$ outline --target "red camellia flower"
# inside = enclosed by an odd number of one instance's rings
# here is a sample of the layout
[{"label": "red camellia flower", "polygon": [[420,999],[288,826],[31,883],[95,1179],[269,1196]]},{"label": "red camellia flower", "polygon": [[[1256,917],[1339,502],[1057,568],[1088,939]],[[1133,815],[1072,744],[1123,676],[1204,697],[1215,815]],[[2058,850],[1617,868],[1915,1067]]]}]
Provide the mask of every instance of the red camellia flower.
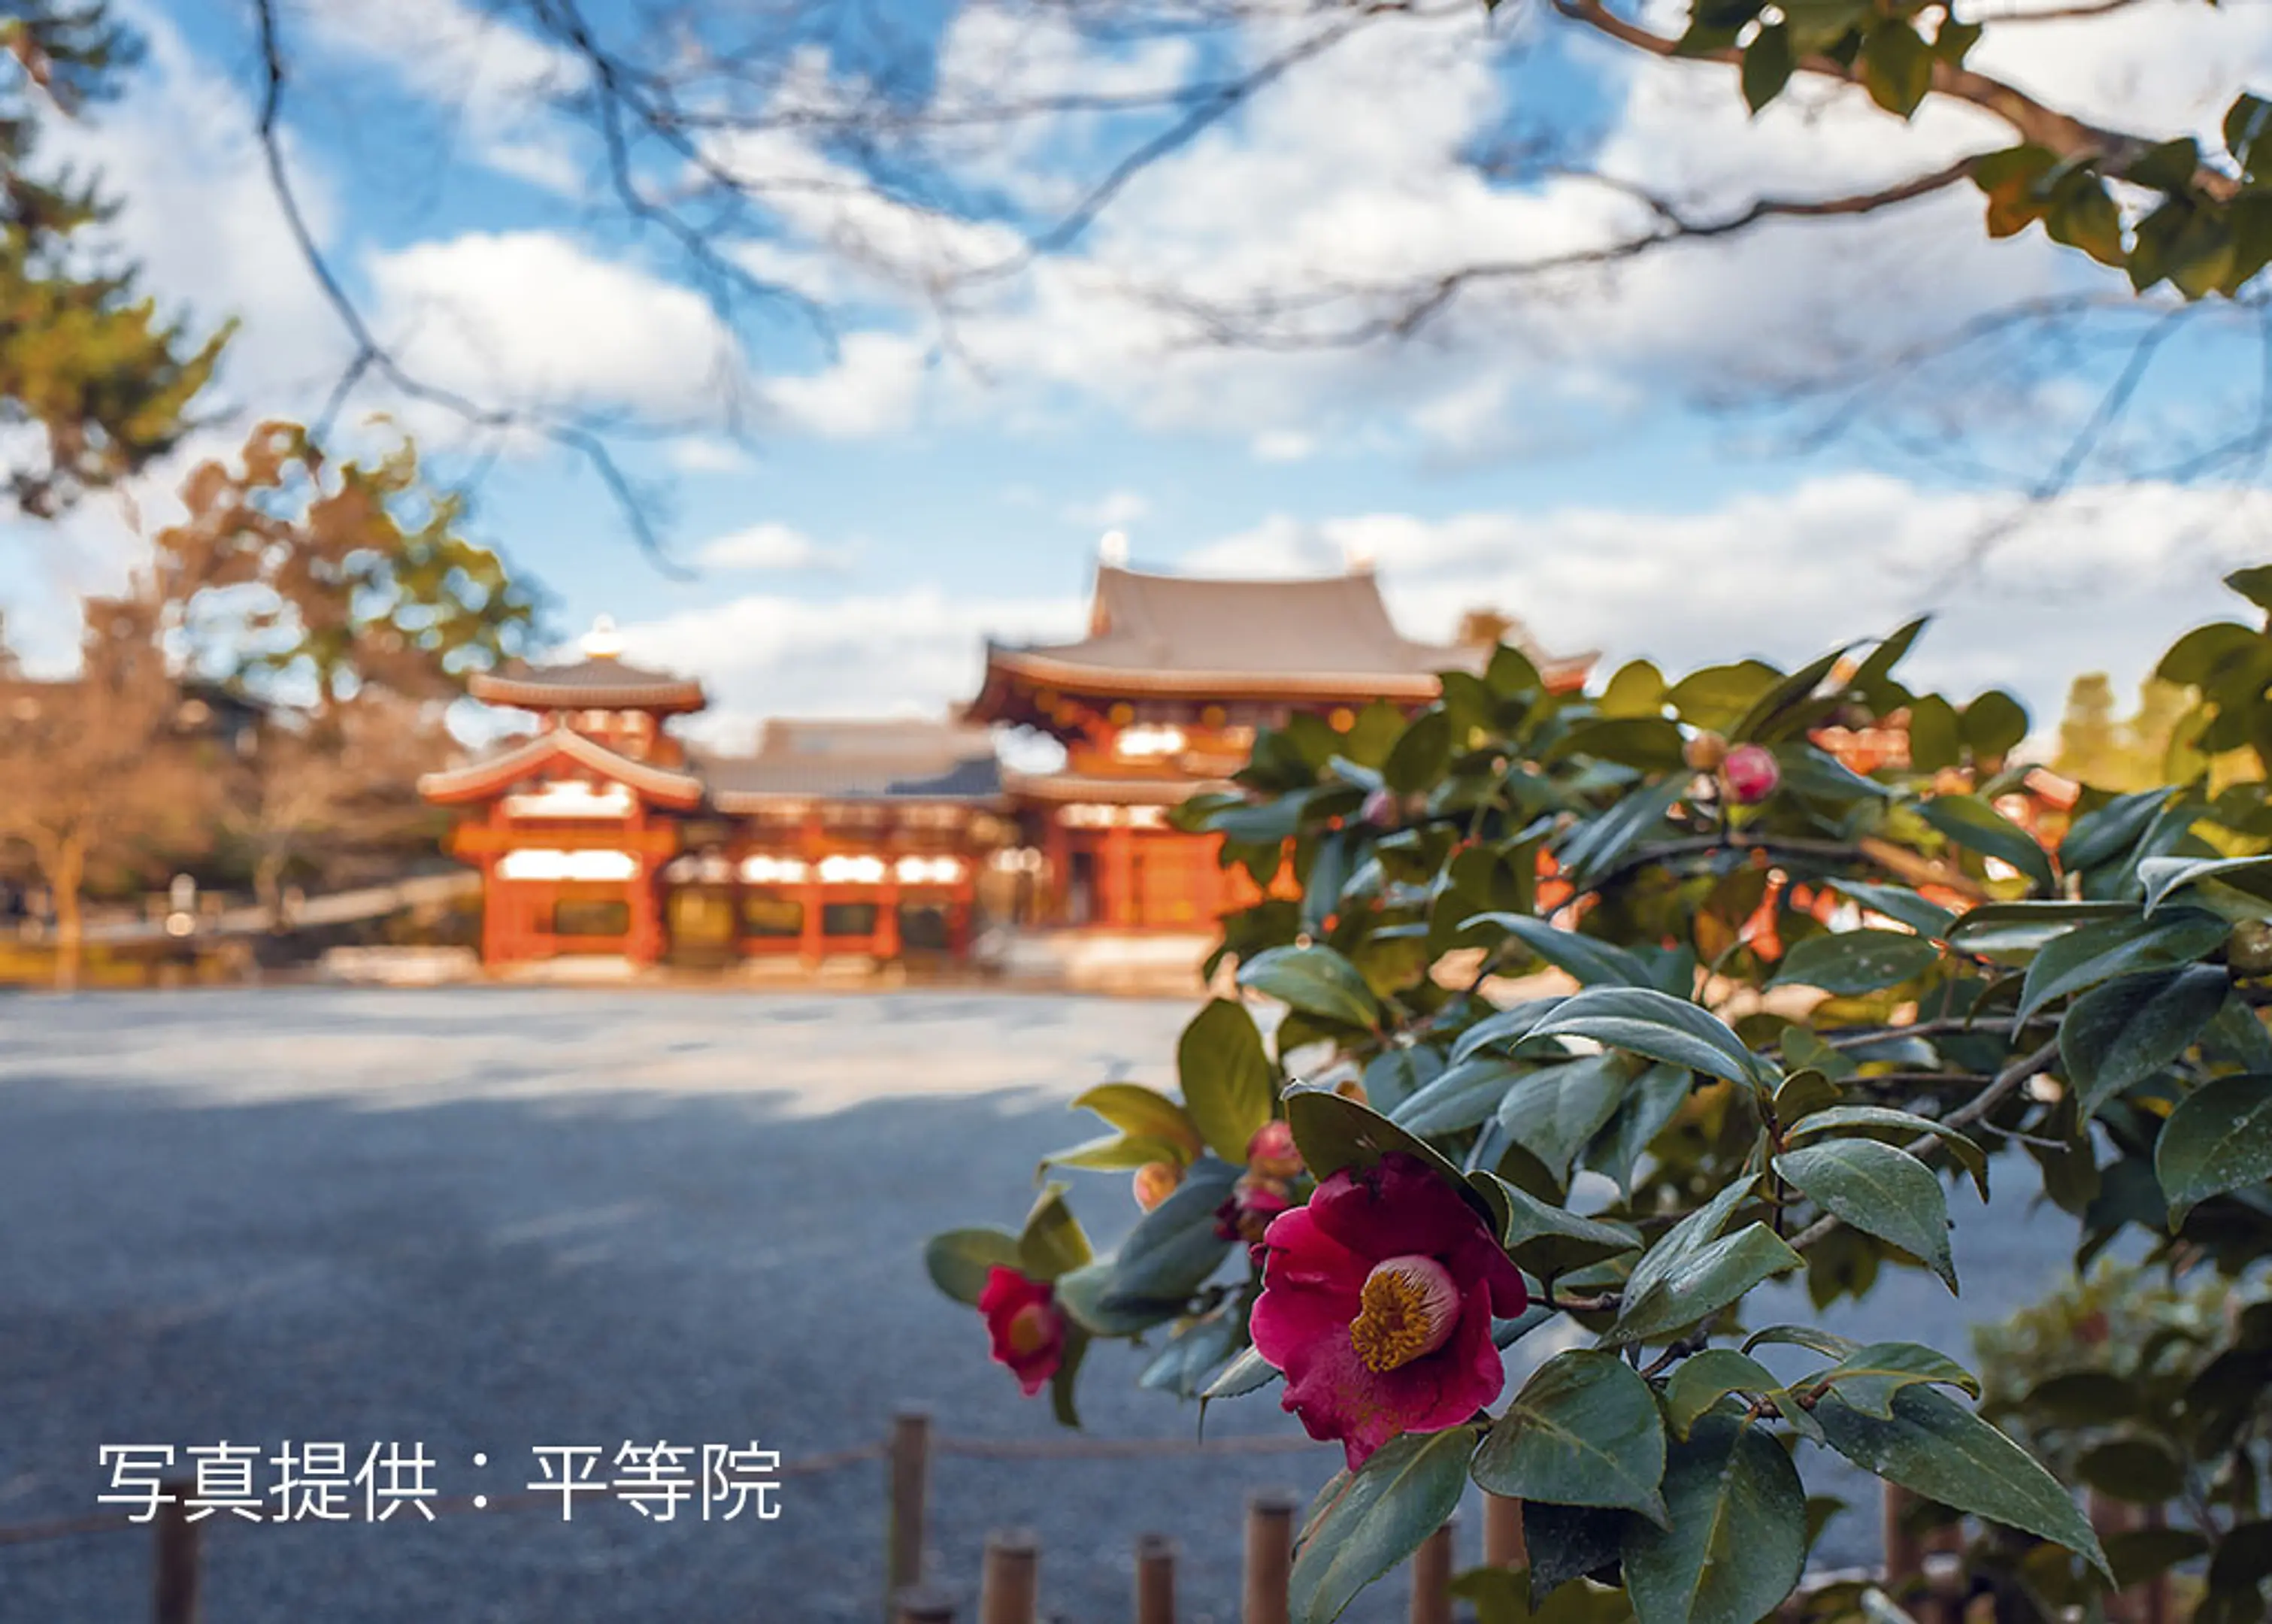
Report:
[{"label": "red camellia flower", "polygon": [[1323,1181],[1306,1206],[1283,1212],[1267,1231],[1262,1291],[1252,1313],[1252,1335],[1257,1351],[1286,1375],[1284,1408],[1299,1415],[1312,1438],[1342,1441],[1352,1471],[1384,1443],[1406,1432],[1433,1432],[1462,1423],[1499,1396],[1504,1369],[1491,1335],[1492,1319],[1519,1314],[1528,1303],[1525,1282],[1477,1216],[1452,1188],[1414,1156],[1394,1152],[1369,1170],[1341,1171]]},{"label": "red camellia flower", "polygon": [[1721,770],[1731,797],[1739,805],[1754,805],[1768,798],[1779,785],[1781,770],[1771,752],[1757,745],[1742,745],[1729,752]]},{"label": "red camellia flower", "polygon": [[1026,1396],[1031,1396],[1050,1381],[1061,1362],[1066,1327],[1064,1313],[1054,1304],[1052,1285],[1032,1279],[1005,1266],[993,1265],[977,1301],[991,1339],[991,1358],[1012,1369]]}]

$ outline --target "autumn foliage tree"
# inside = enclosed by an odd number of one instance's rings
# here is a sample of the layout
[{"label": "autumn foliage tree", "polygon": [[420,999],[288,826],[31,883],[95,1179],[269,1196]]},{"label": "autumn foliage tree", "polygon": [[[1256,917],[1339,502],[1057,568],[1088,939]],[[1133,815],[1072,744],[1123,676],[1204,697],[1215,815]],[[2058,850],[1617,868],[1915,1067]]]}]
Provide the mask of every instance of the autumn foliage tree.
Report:
[{"label": "autumn foliage tree", "polygon": [[[1270,1390],[1344,1462],[1305,1519],[1293,1574],[1297,1617],[1324,1624],[1444,1522],[1470,1483],[1521,1502],[1531,1569],[1464,1579],[1487,1619],[1753,1624],[1792,1593],[1815,1535],[1801,1467],[1830,1452],[1969,1523],[2000,1618],[2063,1618],[2175,1564],[2206,1558],[2204,1619],[2260,1617],[2272,1411],[2272,1311],[2261,1299],[2272,1219],[2272,810],[2266,787],[2272,567],[2231,578],[2257,613],[2190,632],[2159,668],[2187,697],[2177,730],[2206,755],[2247,752],[2253,770],[2218,783],[2203,772],[2125,794],[2090,785],[2064,811],[2035,797],[2010,753],[2027,722],[2007,695],[1954,701],[1908,688],[1896,672],[1920,627],[1783,672],[1749,660],[1667,679],[1635,663],[1593,694],[1552,692],[1515,649],[1443,676],[1441,699],[1414,715],[1379,705],[1340,728],[1303,715],[1259,737],[1235,792],[1199,796],[1177,814],[1263,883],[1289,872],[1299,890],[1224,918],[1244,998],[1209,1002],[1182,1036],[1174,1095],[1117,1081],[1076,1100],[1105,1130],[1043,1167],[1120,1171],[1103,1195],[1146,1209],[1121,1246],[1098,1255],[1055,1182],[1018,1226],[953,1231],[929,1246],[931,1277],[985,1316],[996,1357],[1072,1423],[1083,1351],[1100,1337],[1153,1346],[1146,1385],[1212,1402]],[[2101,1537],[2066,1486],[1971,1404],[1979,1381],[1947,1352],[1896,1339],[1862,1346],[1812,1324],[1760,1325],[1745,1305],[1768,1281],[1800,1277],[1818,1309],[1911,1269],[1959,1289],[1948,1204],[1984,1197],[1997,1165],[2023,1155],[2074,1227],[2081,1257],[2133,1237],[2157,1265],[2226,1276],[2232,1317],[2142,1368],[2095,1369],[2096,1460],[2163,1524]],[[1996,1413],[2032,1441],[2076,1422],[2050,1395],[1999,1395]],[[1579,1339],[1508,1392],[1501,1355],[1550,1324]],[[1872,734],[1908,742],[1862,773],[1825,746]],[[1890,1615],[1853,1587],[1817,1610]]]}]

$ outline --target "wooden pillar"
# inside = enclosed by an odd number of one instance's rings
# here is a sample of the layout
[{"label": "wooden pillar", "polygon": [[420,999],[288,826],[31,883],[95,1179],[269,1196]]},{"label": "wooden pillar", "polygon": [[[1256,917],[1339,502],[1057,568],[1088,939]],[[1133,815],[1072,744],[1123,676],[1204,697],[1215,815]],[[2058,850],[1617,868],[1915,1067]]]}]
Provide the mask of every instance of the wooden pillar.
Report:
[{"label": "wooden pillar", "polygon": [[1260,1493],[1249,1499],[1245,1536],[1242,1624],[1290,1624],[1289,1589],[1296,1502],[1283,1494]]},{"label": "wooden pillar", "polygon": [[800,956],[808,969],[818,966],[825,952],[824,924],[825,890],[818,874],[823,854],[824,831],[818,809],[815,808],[806,813],[797,847],[805,867],[805,879],[797,890],[803,908],[800,939]]},{"label": "wooden pillar", "polygon": [[937,1587],[917,1585],[907,1587],[894,1593],[891,1613],[892,1624],[953,1624],[955,1610],[951,1597]]},{"label": "wooden pillar", "polygon": [[1426,1539],[1411,1559],[1411,1624],[1452,1624],[1453,1613],[1450,1585],[1454,1566],[1455,1521],[1448,1520]]},{"label": "wooden pillar", "polygon": [[921,1580],[926,1538],[928,1478],[931,1421],[928,1411],[909,1409],[894,1415],[888,1447],[886,1594],[893,1596]]},{"label": "wooden pillar", "polygon": [[886,880],[879,889],[877,920],[871,939],[871,951],[878,959],[892,960],[900,956],[901,949],[898,909],[901,898],[901,889],[893,870],[887,866]]},{"label": "wooden pillar", "polygon": [[1912,1501],[1909,1492],[1888,1481],[1882,1486],[1881,1525],[1885,1567],[1885,1588],[1896,1600],[1909,1605],[1900,1587],[1918,1577],[1923,1570],[1923,1542],[1906,1527],[1906,1515]]},{"label": "wooden pillar", "polygon": [[1140,1538],[1137,1545],[1134,1600],[1135,1624],[1176,1624],[1175,1544],[1168,1536],[1148,1533]]},{"label": "wooden pillar", "polygon": [[497,969],[505,962],[505,908],[503,883],[496,873],[497,856],[491,852],[481,857],[482,887],[482,960],[485,968]]},{"label": "wooden pillar", "polygon": [[1104,924],[1116,928],[1133,924],[1134,909],[1132,892],[1133,831],[1124,823],[1117,822],[1106,831],[1101,885],[1104,898]]},{"label": "wooden pillar", "polygon": [[1038,1544],[1030,1530],[996,1530],[988,1537],[983,1554],[979,1608],[980,1624],[1035,1624],[1038,1601]]},{"label": "wooden pillar", "polygon": [[1062,808],[1051,807],[1045,812],[1046,823],[1043,846],[1047,873],[1043,901],[1035,923],[1044,925],[1060,925],[1068,922],[1070,903],[1070,845],[1067,831],[1062,819]]},{"label": "wooden pillar", "polygon": [[1521,1501],[1518,1499],[1485,1493],[1483,1503],[1484,1562],[1488,1567],[1513,1569],[1527,1568],[1528,1564],[1521,1523]]},{"label": "wooden pillar", "polygon": [[198,1624],[200,1561],[198,1524],[188,1520],[185,1502],[196,1491],[188,1480],[168,1480],[163,1491],[172,1497],[159,1505],[154,1521],[154,1573],[153,1616],[157,1624]]}]

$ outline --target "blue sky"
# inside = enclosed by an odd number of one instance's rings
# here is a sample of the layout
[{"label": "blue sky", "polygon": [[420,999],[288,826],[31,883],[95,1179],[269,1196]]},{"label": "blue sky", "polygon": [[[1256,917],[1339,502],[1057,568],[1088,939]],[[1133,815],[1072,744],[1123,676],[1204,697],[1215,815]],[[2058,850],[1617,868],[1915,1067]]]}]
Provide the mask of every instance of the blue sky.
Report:
[{"label": "blue sky", "polygon": [[[1836,94],[1802,96],[1749,121],[1723,69],[1617,61],[1533,15],[1394,26],[1308,65],[1130,187],[1076,244],[940,313],[914,286],[928,270],[992,258],[1132,133],[1129,125],[1068,117],[956,153],[950,178],[982,207],[924,213],[870,191],[834,155],[775,137],[718,149],[749,174],[827,181],[826,202],[784,202],[737,245],[753,271],[811,290],[834,318],[834,349],[778,314],[720,318],[662,241],[626,229],[607,203],[590,133],[546,106],[576,75],[549,47],[457,0],[294,0],[282,13],[293,63],[290,158],[327,251],[383,333],[422,374],[483,397],[609,415],[626,466],[658,493],[667,547],[697,578],[676,580],[643,558],[589,470],[541,443],[482,446],[449,417],[365,391],[348,415],[393,408],[447,475],[494,450],[474,526],[552,593],[563,633],[611,613],[638,655],[703,676],[729,741],[764,714],[935,711],[972,691],[981,639],[1074,631],[1102,531],[1124,529],[1140,564],[1266,576],[1374,563],[1408,631],[1441,637],[1469,606],[1514,613],[1545,643],[1682,666],[1755,653],[1787,662],[1939,608],[1915,674],[1954,687],[2013,686],[2044,721],[2073,674],[2097,668],[2129,685],[2178,630],[2224,610],[2216,576],[2263,555],[2266,506],[2251,490],[2129,478],[2126,461],[2222,413],[2259,375],[2253,326],[2213,320],[2157,372],[2130,439],[1953,589],[1950,565],[2004,514],[2091,400],[2083,378],[2017,377],[2007,364],[1937,380],[1965,455],[2009,471],[1992,476],[1865,433],[1799,450],[1800,417],[1725,409],[1730,391],[1880,359],[2012,301],[2111,286],[2037,237],[1987,244],[1969,193],[1870,221],[1651,257],[1621,275],[1472,298],[1409,344],[1283,355],[1196,347],[1146,289],[1163,281],[1225,296],[1582,246],[1633,224],[1631,199],[1581,181],[1494,184],[1471,161],[1497,134],[1558,131],[1574,158],[1712,213],[1760,192],[1822,196],[2006,143],[1997,128],[1959,109],[1902,125]],[[345,358],[345,340],[285,236],[250,140],[258,62],[246,6],[144,3],[151,58],[132,97],[63,139],[127,199],[116,229],[161,296],[244,323],[217,401],[227,414],[131,494],[150,523],[194,460],[227,452],[258,416],[312,412]],[[2210,129],[2237,88],[2272,79],[2272,18],[2156,1],[2097,23],[2033,25],[1999,65],[2081,112],[2156,132]],[[1202,54],[1155,43],[1104,49],[1034,21],[1030,7],[974,4],[884,11],[940,50],[933,95],[1008,75],[1036,91],[1183,82],[1271,41],[1227,34]],[[138,547],[116,504],[96,502],[60,527],[0,520],[0,594],[11,640],[38,664],[68,659],[73,595],[114,584]],[[800,62],[775,94],[826,100],[845,64]]]}]

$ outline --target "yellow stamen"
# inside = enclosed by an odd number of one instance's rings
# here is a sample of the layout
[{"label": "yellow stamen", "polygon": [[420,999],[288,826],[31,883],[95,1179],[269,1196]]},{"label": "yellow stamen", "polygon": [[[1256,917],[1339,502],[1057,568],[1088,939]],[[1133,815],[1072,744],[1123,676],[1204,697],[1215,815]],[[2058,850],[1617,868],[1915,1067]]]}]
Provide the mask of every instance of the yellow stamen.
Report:
[{"label": "yellow stamen", "polygon": [[1030,1356],[1048,1343],[1051,1328],[1048,1311],[1042,1304],[1029,1303],[1013,1314],[1005,1327],[1005,1340],[1013,1353],[1020,1358]]},{"label": "yellow stamen", "polygon": [[1351,1345],[1369,1369],[1379,1373],[1395,1370],[1441,1348],[1449,1340],[1459,1316],[1460,1300],[1457,1287],[1446,1269],[1433,1259],[1416,1254],[1387,1259],[1371,1269],[1360,1291],[1360,1313],[1350,1327]]}]

